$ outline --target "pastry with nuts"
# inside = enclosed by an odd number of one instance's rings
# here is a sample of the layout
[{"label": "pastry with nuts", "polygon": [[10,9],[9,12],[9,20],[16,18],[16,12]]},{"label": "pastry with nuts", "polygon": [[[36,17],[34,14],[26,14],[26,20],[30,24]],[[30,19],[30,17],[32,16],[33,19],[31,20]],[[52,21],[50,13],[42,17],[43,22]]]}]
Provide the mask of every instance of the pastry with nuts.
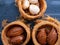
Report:
[{"label": "pastry with nuts", "polygon": [[59,45],[60,43],[60,35],[59,37],[60,33],[60,25],[59,21],[49,16],[42,19],[43,20],[38,20],[36,21],[36,25],[34,27],[32,33],[32,38],[34,45]]},{"label": "pastry with nuts", "polygon": [[[15,27],[15,24],[11,29],[10,26],[8,30],[7,31],[6,36],[9,37],[9,42],[13,44],[13,45],[17,45],[18,43],[18,45],[22,43],[24,41],[24,37],[25,37],[23,33],[24,33],[24,29],[21,27],[16,25]],[[21,37],[21,35],[22,35],[22,36]]]},{"label": "pastry with nuts", "polygon": [[30,28],[26,26],[28,25],[25,25],[25,23],[21,21],[15,21],[11,23],[4,27],[4,29],[2,31],[2,35],[1,36],[3,44],[4,45],[26,45],[30,39]]},{"label": "pastry with nuts", "polygon": [[53,28],[49,31],[45,28],[41,29],[40,29],[37,34],[37,38],[36,38],[38,42],[42,45],[54,45],[56,43],[58,36],[56,35],[58,35],[55,29]]},{"label": "pastry with nuts", "polygon": [[[38,6],[35,4],[39,4],[39,3],[38,0],[24,0],[22,5],[24,10],[26,13],[28,12],[32,15],[37,15],[40,11],[39,5]],[[26,12],[26,11],[27,11],[27,12]]]},{"label": "pastry with nuts", "polygon": [[37,18],[42,17],[46,10],[47,6],[46,1],[44,0],[16,0],[17,5],[21,14],[21,16],[25,18],[26,20],[28,17],[28,20],[32,20]]}]

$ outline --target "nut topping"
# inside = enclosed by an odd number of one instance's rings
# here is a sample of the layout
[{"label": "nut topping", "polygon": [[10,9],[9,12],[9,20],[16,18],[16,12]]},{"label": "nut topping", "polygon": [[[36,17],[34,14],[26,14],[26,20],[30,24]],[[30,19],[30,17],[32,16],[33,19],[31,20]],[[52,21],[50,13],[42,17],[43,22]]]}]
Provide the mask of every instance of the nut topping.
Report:
[{"label": "nut topping", "polygon": [[7,36],[9,37],[18,36],[22,34],[23,32],[23,28],[19,27],[15,27],[11,28],[9,31],[8,29]]},{"label": "nut topping", "polygon": [[25,31],[24,28],[23,28],[19,26],[14,26],[12,27],[7,30],[7,34],[6,34],[9,39],[7,40],[13,45],[19,45],[23,43],[26,37]]},{"label": "nut topping", "polygon": [[43,45],[47,44],[46,43],[46,39],[47,37],[45,32],[45,28],[42,29],[41,28],[37,36],[39,43],[41,43]]},{"label": "nut topping", "polygon": [[32,4],[34,4],[38,3],[38,0],[30,0],[28,1]]},{"label": "nut topping", "polygon": [[23,9],[28,9],[30,4],[28,0],[24,0],[23,3]]},{"label": "nut topping", "polygon": [[18,45],[22,43],[24,39],[24,36],[22,34],[21,36],[17,36],[12,38],[10,38],[10,43],[15,44],[13,45]]},{"label": "nut topping", "polygon": [[50,33],[49,33],[47,37],[47,41],[49,45],[54,45],[57,39],[57,34],[54,28],[53,27]]},{"label": "nut topping", "polygon": [[[36,15],[39,14],[40,10],[39,3],[38,1],[40,0],[24,0],[22,4],[23,10],[28,14],[32,15]],[[27,11],[28,12],[26,12],[26,11]]]},{"label": "nut topping", "polygon": [[34,15],[39,13],[40,11],[40,10],[39,6],[31,4],[29,8],[30,13]]},{"label": "nut topping", "polygon": [[47,30],[46,27],[44,27],[40,29],[39,30],[37,34],[37,41],[42,45],[54,45],[56,42],[58,38],[57,34],[56,29],[52,27],[52,29],[51,30]]}]

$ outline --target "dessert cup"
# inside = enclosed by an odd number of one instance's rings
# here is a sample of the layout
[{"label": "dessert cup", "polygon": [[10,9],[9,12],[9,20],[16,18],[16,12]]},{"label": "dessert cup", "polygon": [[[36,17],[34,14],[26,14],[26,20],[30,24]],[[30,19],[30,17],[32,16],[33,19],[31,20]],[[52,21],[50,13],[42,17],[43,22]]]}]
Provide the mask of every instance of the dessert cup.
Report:
[{"label": "dessert cup", "polygon": [[41,45],[38,41],[36,37],[37,32],[38,34],[38,29],[41,28],[43,27],[40,27],[45,25],[46,28],[46,25],[49,25],[55,28],[57,32],[58,38],[55,44],[53,45],[60,45],[60,22],[57,20],[49,16],[41,20],[37,20],[36,23],[36,24],[33,29],[32,34],[32,38],[34,45]]},{"label": "dessert cup", "polygon": [[8,40],[9,40],[9,37],[6,36],[7,32],[7,30],[10,28],[8,27],[16,26],[20,26],[24,28],[26,32],[27,36],[26,34],[26,38],[22,44],[22,45],[26,45],[30,39],[30,28],[25,24],[23,23],[25,22],[19,21],[15,21],[11,23],[4,27],[4,29],[2,31],[1,37],[3,44],[4,45],[13,45],[11,44],[10,44]]},{"label": "dessert cup", "polygon": [[41,11],[40,10],[39,14],[36,15],[28,14],[29,12],[30,11],[26,11],[28,12],[27,14],[23,9],[22,5],[22,1],[25,1],[23,0],[16,0],[17,5],[20,13],[22,17],[28,20],[31,20],[42,17],[44,14],[46,10],[47,6],[46,1],[44,0],[39,0],[39,7]]}]

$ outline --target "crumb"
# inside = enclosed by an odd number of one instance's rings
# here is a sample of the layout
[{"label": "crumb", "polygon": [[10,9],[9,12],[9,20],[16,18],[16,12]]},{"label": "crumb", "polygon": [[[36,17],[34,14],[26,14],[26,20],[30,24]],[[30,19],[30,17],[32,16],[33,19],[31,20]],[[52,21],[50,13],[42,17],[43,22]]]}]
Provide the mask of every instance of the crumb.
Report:
[{"label": "crumb", "polygon": [[9,20],[6,19],[2,21],[2,27],[4,27],[8,24],[7,21]]}]

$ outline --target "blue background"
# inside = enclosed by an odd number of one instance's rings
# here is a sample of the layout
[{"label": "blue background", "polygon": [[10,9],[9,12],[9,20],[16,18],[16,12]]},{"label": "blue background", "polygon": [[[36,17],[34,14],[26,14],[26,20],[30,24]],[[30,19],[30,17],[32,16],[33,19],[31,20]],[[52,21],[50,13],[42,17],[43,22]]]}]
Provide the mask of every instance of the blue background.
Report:
[{"label": "blue background", "polygon": [[[3,28],[2,27],[2,20],[7,19],[9,23],[16,20],[16,16],[17,18],[19,16],[19,12],[17,7],[15,5],[15,0],[0,0],[0,32]],[[46,11],[45,14],[46,15],[47,14],[53,17],[58,19],[59,21],[60,19],[60,0],[46,0],[47,2],[47,6],[48,6]],[[0,45],[2,45],[1,36],[0,34]]]}]

